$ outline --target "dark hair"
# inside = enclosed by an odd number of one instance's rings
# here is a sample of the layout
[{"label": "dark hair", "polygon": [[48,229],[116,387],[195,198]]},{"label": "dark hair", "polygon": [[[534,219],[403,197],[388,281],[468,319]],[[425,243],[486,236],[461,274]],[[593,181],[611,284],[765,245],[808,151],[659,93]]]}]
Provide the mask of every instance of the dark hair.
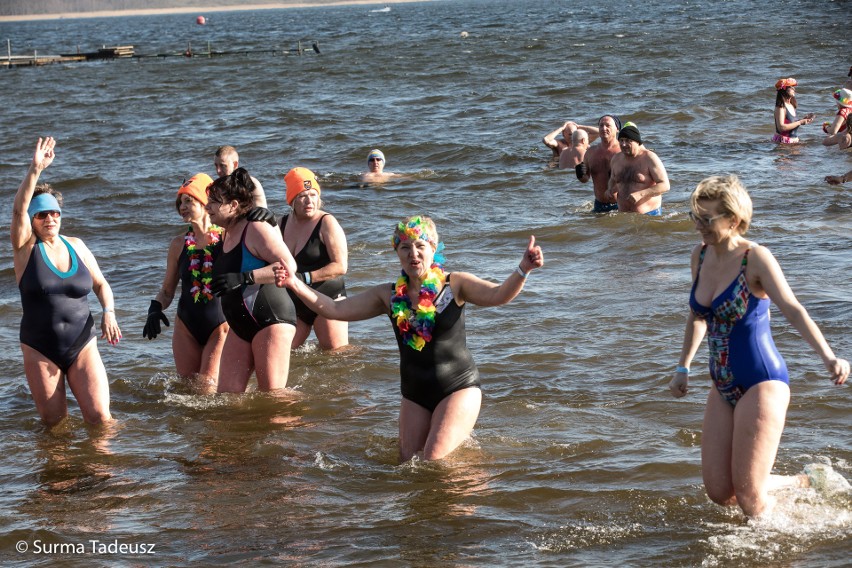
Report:
[{"label": "dark hair", "polygon": [[35,197],[38,195],[46,193],[52,195],[57,201],[60,207],[64,206],[63,205],[63,198],[61,193],[55,190],[47,183],[40,183],[34,188],[33,197]]},{"label": "dark hair", "polygon": [[225,202],[229,202],[235,199],[238,203],[238,208],[237,217],[244,217],[253,207],[253,200],[252,196],[255,189],[254,183],[246,168],[239,167],[232,174],[218,178],[208,187],[208,198],[214,200]]},{"label": "dark hair", "polygon": [[775,107],[783,107],[785,102],[790,102],[794,109],[797,108],[797,102],[795,97],[789,93],[789,87],[785,87],[784,89],[779,89],[776,96]]}]

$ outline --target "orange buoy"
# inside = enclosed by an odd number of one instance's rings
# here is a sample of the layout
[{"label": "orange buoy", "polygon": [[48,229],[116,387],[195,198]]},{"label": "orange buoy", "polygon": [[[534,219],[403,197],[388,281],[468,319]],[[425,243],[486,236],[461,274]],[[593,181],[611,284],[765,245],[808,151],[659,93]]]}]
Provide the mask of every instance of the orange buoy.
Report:
[{"label": "orange buoy", "polygon": [[204,16],[198,16],[196,20],[196,23],[199,25],[204,25],[206,24],[206,20]]}]

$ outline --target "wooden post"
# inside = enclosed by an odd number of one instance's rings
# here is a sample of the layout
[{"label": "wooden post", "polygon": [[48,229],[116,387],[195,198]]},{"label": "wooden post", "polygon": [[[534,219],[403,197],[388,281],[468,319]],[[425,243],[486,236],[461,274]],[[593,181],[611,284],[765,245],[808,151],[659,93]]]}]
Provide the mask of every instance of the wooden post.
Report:
[{"label": "wooden post", "polygon": [[10,70],[12,66],[11,63],[11,40],[7,38],[7,53],[8,63],[8,67]]},{"label": "wooden post", "polygon": [[208,48],[208,58],[212,57],[211,48],[211,44],[209,40],[208,40],[207,44]]},{"label": "wooden post", "polygon": [[303,55],[303,51],[300,39],[298,42],[297,51],[299,56]]}]

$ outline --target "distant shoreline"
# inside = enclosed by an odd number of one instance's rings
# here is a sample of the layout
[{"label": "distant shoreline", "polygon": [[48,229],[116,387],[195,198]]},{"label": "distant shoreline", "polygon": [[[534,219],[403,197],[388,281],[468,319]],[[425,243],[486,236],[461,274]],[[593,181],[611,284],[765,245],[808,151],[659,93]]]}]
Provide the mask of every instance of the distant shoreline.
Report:
[{"label": "distant shoreline", "polygon": [[194,13],[200,15],[205,15],[209,13],[231,11],[247,11],[271,9],[300,8],[305,8],[350,5],[374,5],[378,6],[403,3],[431,1],[436,0],[389,0],[385,1],[367,0],[331,0],[315,2],[296,1],[261,4],[247,4],[227,6],[148,9],[62,13],[12,16],[0,16],[0,22],[27,21],[113,17]]}]

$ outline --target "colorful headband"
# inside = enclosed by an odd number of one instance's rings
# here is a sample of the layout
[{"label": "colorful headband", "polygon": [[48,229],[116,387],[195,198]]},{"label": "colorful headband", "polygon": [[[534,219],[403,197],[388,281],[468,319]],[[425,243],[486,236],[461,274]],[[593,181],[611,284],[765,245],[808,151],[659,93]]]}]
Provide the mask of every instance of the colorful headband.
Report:
[{"label": "colorful headband", "polygon": [[775,85],[776,90],[780,90],[784,89],[788,87],[793,87],[797,86],[797,80],[791,77],[790,78],[786,78],[778,80]]},{"label": "colorful headband", "polygon": [[444,263],[444,257],[442,253],[445,245],[441,242],[436,242],[429,233],[429,225],[424,218],[419,215],[408,220],[408,222],[399,222],[392,237],[392,245],[395,251],[400,243],[408,241],[421,240],[427,241],[435,247],[434,261],[437,263]]},{"label": "colorful headband", "polygon": [[37,213],[47,211],[59,211],[61,214],[61,209],[57,200],[51,193],[41,193],[32,199],[27,211],[30,218],[31,218]]}]

